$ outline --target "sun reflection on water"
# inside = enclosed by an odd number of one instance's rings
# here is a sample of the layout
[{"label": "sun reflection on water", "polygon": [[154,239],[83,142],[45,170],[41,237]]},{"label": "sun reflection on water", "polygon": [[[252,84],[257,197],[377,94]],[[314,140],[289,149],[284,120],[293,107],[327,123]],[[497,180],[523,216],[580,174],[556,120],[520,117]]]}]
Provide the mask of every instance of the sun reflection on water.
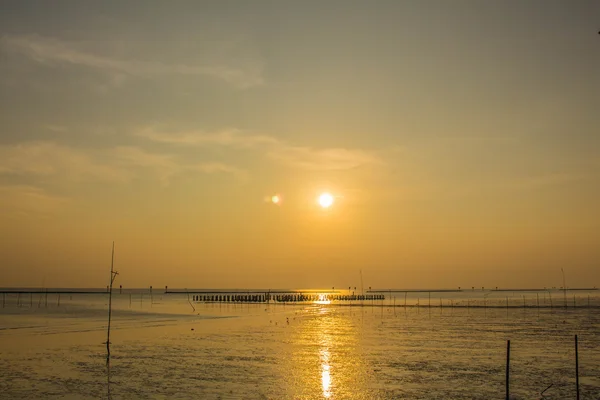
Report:
[{"label": "sun reflection on water", "polygon": [[323,395],[326,399],[331,397],[331,378],[329,361],[330,355],[328,348],[321,348],[320,351],[320,358],[322,371],[321,376]]},{"label": "sun reflection on water", "polygon": [[[340,308],[329,305],[322,305],[312,304],[303,309],[304,316],[301,321],[296,317],[290,325],[290,346],[285,348],[289,351],[289,357],[283,370],[289,372],[288,378],[290,398],[299,399],[367,399],[355,394],[365,390],[364,385],[366,370],[364,360],[361,353],[360,340],[357,329],[357,323],[350,312],[350,308]],[[327,300],[325,294],[323,300]]]},{"label": "sun reflection on water", "polygon": [[320,305],[330,304],[331,302],[328,298],[326,294],[319,294],[318,297],[318,299],[314,301],[314,304],[322,304]]}]

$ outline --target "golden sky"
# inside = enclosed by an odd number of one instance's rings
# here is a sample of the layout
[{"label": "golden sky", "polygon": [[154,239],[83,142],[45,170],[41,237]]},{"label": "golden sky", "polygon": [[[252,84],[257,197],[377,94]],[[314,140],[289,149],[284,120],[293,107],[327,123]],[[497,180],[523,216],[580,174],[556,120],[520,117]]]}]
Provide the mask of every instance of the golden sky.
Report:
[{"label": "golden sky", "polygon": [[[600,47],[598,1],[261,1],[180,1],[144,1],[19,1],[0,4],[0,286],[103,287],[108,283],[111,242],[115,240],[118,282],[126,287],[242,287],[275,288],[360,286],[360,269],[366,286],[382,288],[525,287],[561,286],[564,267],[568,286],[598,286],[600,273]],[[315,200],[323,191],[333,194],[334,205],[322,209]],[[266,200],[279,194],[278,205]]]}]

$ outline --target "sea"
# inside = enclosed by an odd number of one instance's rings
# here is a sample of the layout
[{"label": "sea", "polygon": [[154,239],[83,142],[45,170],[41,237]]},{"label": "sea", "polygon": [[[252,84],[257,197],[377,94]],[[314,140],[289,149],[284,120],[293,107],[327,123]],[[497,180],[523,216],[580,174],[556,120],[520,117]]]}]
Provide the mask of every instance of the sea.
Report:
[{"label": "sea", "polygon": [[[600,293],[596,290],[487,290],[471,288],[459,291],[413,291],[391,290],[377,292],[385,298],[374,300],[329,300],[334,292],[322,290],[317,302],[210,302],[196,301],[201,290],[113,289],[111,304],[110,358],[106,358],[109,295],[103,290],[41,289],[2,289],[0,316],[0,399],[341,399],[358,400],[395,399],[505,399],[508,390],[512,399],[577,399],[600,399]],[[261,292],[242,288],[237,294]],[[353,291],[338,291],[342,296]]]}]

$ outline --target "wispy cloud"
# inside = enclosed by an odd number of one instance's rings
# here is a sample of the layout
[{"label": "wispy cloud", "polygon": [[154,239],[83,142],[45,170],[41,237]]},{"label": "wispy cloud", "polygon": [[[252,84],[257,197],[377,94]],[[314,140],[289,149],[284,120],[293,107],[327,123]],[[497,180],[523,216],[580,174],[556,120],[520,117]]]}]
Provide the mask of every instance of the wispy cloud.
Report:
[{"label": "wispy cloud", "polygon": [[199,163],[187,163],[180,160],[177,156],[170,154],[161,154],[151,153],[137,147],[127,146],[114,148],[114,156],[123,167],[138,167],[152,170],[162,184],[167,185],[172,177],[185,172],[216,173],[230,173],[241,179],[246,179],[246,172],[236,167],[227,164],[215,162]]},{"label": "wispy cloud", "polygon": [[65,133],[69,131],[68,127],[60,125],[51,124],[47,124],[42,127],[50,131],[57,133]]},{"label": "wispy cloud", "polygon": [[344,170],[351,169],[365,165],[371,165],[380,163],[380,159],[370,152],[358,149],[335,148],[317,149],[308,147],[288,146],[281,146],[268,152],[267,155],[271,158],[293,167],[309,170]]},{"label": "wispy cloud", "polygon": [[63,197],[50,194],[43,189],[34,186],[22,185],[0,185],[0,217],[10,218],[33,217],[47,217],[56,212],[59,208],[63,207],[69,203],[69,199]]},{"label": "wispy cloud", "polygon": [[236,87],[246,88],[263,84],[262,71],[262,66],[260,62],[245,62],[240,65],[231,65],[235,63],[218,62],[193,65],[178,63],[165,63],[154,61],[141,61],[124,59],[98,54],[88,50],[82,49],[72,43],[52,38],[48,38],[36,35],[29,36],[3,36],[0,40],[0,44],[4,49],[20,53],[42,64],[69,64],[111,72],[114,79],[123,80],[123,74],[133,76],[148,76],[172,74],[195,76],[205,76],[222,80]]},{"label": "wispy cloud", "polygon": [[131,177],[128,172],[98,159],[97,155],[83,150],[70,147],[51,142],[37,141],[10,145],[0,146],[0,174],[51,176],[59,176],[63,179],[73,180],[94,179],[105,181],[127,182]]},{"label": "wispy cloud", "polygon": [[316,148],[294,145],[267,135],[258,135],[237,130],[228,130],[212,133],[197,131],[186,131],[174,132],[160,131],[155,128],[147,127],[135,132],[135,135],[155,142],[176,145],[191,145],[202,146],[213,145],[243,148],[254,148],[264,152],[265,156],[277,162],[295,168],[310,170],[345,170],[367,165],[380,164],[382,159],[374,152],[360,149],[350,149],[341,147],[323,148]]},{"label": "wispy cloud", "polygon": [[102,150],[79,149],[51,142],[26,142],[21,144],[6,146],[0,146],[0,174],[48,178],[73,181],[94,180],[117,183],[126,183],[139,176],[142,169],[146,169],[163,184],[168,184],[170,179],[174,176],[187,171],[202,173],[231,173],[241,178],[245,178],[245,172],[227,164],[209,161],[200,163],[188,163],[173,154],[152,153],[137,147],[118,147]]},{"label": "wispy cloud", "polygon": [[135,135],[141,137],[157,142],[178,145],[207,145],[212,144],[225,146],[252,147],[259,145],[276,145],[280,143],[277,139],[269,136],[247,134],[235,129],[219,131],[220,132],[207,133],[199,131],[185,131],[171,132],[159,131],[154,128],[147,127],[135,132]]}]

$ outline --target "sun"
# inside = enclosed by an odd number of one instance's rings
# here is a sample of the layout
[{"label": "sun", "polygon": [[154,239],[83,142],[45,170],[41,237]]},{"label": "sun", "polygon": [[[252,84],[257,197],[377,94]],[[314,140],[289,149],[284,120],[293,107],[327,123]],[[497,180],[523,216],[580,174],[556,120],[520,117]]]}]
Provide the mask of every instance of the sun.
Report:
[{"label": "sun", "polygon": [[322,193],[318,198],[318,201],[319,205],[323,208],[329,208],[334,202],[334,198],[330,193],[324,192],[326,193]]},{"label": "sun", "polygon": [[279,204],[281,200],[280,196],[278,195],[273,195],[271,198],[272,203],[275,204]]}]

